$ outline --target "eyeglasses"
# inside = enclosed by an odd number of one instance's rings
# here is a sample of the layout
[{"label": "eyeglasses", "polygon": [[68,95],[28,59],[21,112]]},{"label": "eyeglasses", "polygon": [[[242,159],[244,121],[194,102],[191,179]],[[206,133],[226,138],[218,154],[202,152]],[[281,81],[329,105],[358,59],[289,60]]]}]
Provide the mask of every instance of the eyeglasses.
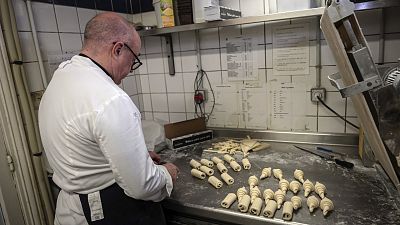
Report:
[{"label": "eyeglasses", "polygon": [[[125,43],[123,43],[126,48],[134,55],[134,59],[131,67],[131,71],[129,72],[132,72],[137,69],[143,64],[138,57],[129,46]],[[117,42],[113,42],[114,46]]]}]

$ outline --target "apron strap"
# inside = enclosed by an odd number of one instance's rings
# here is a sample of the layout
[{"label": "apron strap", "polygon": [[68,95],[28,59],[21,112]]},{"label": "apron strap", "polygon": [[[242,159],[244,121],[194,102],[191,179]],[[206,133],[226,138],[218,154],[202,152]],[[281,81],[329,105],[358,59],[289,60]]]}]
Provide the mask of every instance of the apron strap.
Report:
[{"label": "apron strap", "polygon": [[99,190],[104,218],[92,222],[91,217],[91,213],[87,194],[78,194],[81,202],[85,217],[89,225],[155,225],[153,224],[162,225],[166,225],[166,222],[163,210],[160,202],[156,202],[139,200],[130,197],[125,194],[123,189],[116,183],[114,184],[100,191]]}]

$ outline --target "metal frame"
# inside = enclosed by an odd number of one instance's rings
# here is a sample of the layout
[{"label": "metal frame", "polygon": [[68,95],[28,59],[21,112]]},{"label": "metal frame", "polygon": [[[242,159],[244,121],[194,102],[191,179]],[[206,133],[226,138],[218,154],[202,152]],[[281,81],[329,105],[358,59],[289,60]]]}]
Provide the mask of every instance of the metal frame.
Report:
[{"label": "metal frame", "polygon": [[258,139],[264,141],[268,141],[286,143],[318,144],[337,146],[352,146],[350,147],[358,146],[358,134],[327,133],[298,132],[263,130],[236,129],[233,130],[228,128],[218,128],[208,127],[214,131],[214,137],[244,138],[247,135],[251,136],[252,139]]}]

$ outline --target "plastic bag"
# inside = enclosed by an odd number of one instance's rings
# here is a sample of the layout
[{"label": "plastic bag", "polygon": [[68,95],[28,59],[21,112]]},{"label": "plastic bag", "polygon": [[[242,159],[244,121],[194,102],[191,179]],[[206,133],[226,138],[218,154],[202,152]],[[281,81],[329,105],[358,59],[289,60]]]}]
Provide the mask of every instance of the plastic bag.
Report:
[{"label": "plastic bag", "polygon": [[166,145],[165,140],[165,135],[163,123],[162,121],[144,120],[142,120],[142,128],[144,136],[146,146],[149,151],[153,151],[158,152],[163,149]]}]

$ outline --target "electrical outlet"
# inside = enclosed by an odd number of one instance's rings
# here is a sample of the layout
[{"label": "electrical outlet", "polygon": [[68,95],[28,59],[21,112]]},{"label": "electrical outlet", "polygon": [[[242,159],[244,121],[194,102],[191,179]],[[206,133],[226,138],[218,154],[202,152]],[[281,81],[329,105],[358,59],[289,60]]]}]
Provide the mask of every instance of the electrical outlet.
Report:
[{"label": "electrical outlet", "polygon": [[[196,90],[195,92],[195,96],[198,95],[202,96],[202,103],[205,103],[207,101],[206,90]],[[198,97],[199,99],[199,96]]]},{"label": "electrical outlet", "polygon": [[314,102],[319,102],[318,97],[320,97],[322,101],[325,101],[326,91],[326,89],[324,88],[312,88],[311,91],[311,101]]}]

